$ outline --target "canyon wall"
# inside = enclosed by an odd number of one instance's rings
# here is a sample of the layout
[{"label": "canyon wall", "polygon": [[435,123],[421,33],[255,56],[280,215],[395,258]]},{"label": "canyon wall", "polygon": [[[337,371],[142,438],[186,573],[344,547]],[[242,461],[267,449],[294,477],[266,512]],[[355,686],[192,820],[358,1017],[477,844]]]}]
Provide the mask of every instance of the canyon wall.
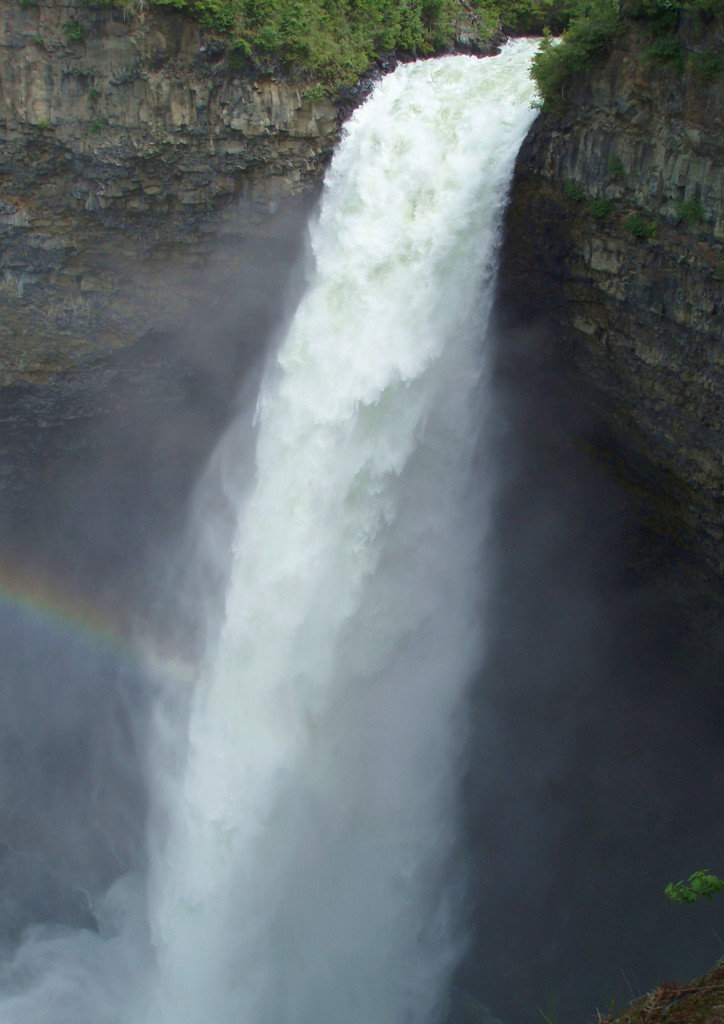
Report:
[{"label": "canyon wall", "polygon": [[[176,13],[139,12],[54,0],[37,3],[0,0],[0,386],[5,396],[0,432],[22,453],[30,425],[27,410],[45,402],[42,422],[94,416],[109,392],[100,382],[127,346],[182,329],[197,336],[225,316],[229,296],[242,276],[267,310],[279,298],[288,270],[289,219],[270,214],[318,187],[339,129],[355,100],[336,104],[271,66],[265,73],[236,64],[223,39]],[[632,18],[608,55],[569,87],[559,111],[541,114],[521,151],[512,188],[501,274],[502,300],[517,320],[545,332],[551,352],[596,407],[620,470],[655,497],[651,513],[711,570],[721,568],[721,329],[722,245],[721,74],[703,82],[692,69],[646,61],[647,30]],[[678,36],[684,53],[709,53],[722,46],[720,20],[705,26],[684,17]],[[169,354],[154,354],[138,385],[152,401],[167,385]],[[299,240],[306,208],[300,207],[293,231]],[[120,362],[137,380],[130,355]],[[147,367],[147,343],[138,363]]]},{"label": "canyon wall", "polygon": [[[677,541],[701,556],[707,572],[721,570],[722,506],[722,283],[724,276],[722,122],[724,95],[721,73],[703,81],[688,61],[684,70],[676,60],[664,66],[645,55],[652,42],[644,25],[631,18],[606,57],[569,86],[558,110],[540,115],[519,154],[512,190],[501,279],[504,301],[518,319],[544,330],[563,372],[572,372],[595,406],[608,439],[604,444],[624,475],[654,498],[649,508],[661,531],[678,534]],[[682,56],[722,52],[721,22],[683,18],[677,38]]]},{"label": "canyon wall", "polygon": [[225,244],[233,265],[233,252],[245,235],[262,236],[279,202],[317,185],[333,146],[339,122],[334,104],[286,77],[237,67],[222,38],[175,14],[147,12],[130,17],[118,8],[90,7],[61,0],[29,4],[0,1],[0,385],[41,378],[142,336],[148,330],[172,329],[213,298],[213,282],[197,271],[206,263],[212,239],[216,248]]}]

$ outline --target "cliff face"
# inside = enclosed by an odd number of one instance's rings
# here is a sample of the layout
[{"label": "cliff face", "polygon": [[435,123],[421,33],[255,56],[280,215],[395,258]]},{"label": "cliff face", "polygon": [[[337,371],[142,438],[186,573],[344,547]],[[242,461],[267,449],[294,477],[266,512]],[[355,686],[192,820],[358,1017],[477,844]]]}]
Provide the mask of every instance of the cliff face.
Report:
[{"label": "cliff face", "polygon": [[[721,516],[722,389],[721,302],[723,259],[721,115],[724,105],[721,77],[703,83],[689,70],[652,64],[641,55],[649,44],[643,27],[632,21],[605,61],[571,87],[563,111],[540,116],[519,155],[513,186],[502,273],[504,299],[526,320],[546,323],[551,344],[590,394],[620,457],[659,501],[661,530],[680,531],[685,545],[698,550],[711,567],[720,566]],[[704,34],[693,24],[684,23],[678,36],[683,47],[697,52],[721,46],[720,26],[711,23]]]},{"label": "cliff face", "polygon": [[[218,315],[214,303],[243,272],[253,277],[261,248],[277,254],[255,286],[273,305],[274,271],[288,221],[274,239],[272,209],[318,184],[338,133],[338,110],[282,75],[257,75],[233,66],[222,39],[177,14],[143,13],[130,17],[115,9],[51,0],[36,4],[0,0],[0,387],[29,385],[93,361],[140,338]],[[539,117],[519,156],[509,210],[501,281],[515,315],[549,325],[552,346],[589,390],[621,458],[660,499],[661,529],[680,529],[711,565],[719,564],[721,468],[721,303],[722,269],[721,77],[704,83],[691,72],[645,62],[645,30],[633,21],[608,58],[570,90],[563,112]],[[704,53],[722,44],[720,29],[711,23],[703,36],[686,21],[679,32],[683,48]],[[244,244],[254,240],[254,258],[243,257]]]},{"label": "cliff face", "polygon": [[[133,341],[149,329],[177,327],[191,310],[209,302],[213,282],[197,273],[213,237],[226,237],[230,248],[243,236],[263,234],[265,215],[285,197],[304,192],[319,180],[337,131],[336,109],[329,101],[308,98],[303,86],[273,75],[253,76],[232,66],[221,39],[178,15],[145,13],[130,17],[115,8],[95,9],[63,0],[21,6],[14,0],[0,0],[0,385],[46,376],[104,350]],[[173,263],[173,282],[166,280]]]}]

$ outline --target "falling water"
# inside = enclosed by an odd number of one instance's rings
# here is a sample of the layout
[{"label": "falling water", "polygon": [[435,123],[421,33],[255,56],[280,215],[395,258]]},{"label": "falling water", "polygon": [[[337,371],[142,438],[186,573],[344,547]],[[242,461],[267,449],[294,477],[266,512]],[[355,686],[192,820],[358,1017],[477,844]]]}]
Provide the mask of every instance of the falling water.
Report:
[{"label": "falling water", "polygon": [[259,401],[255,485],[238,513],[223,624],[196,685],[187,762],[172,811],[173,826],[154,873],[152,923],[160,974],[149,1020],[166,1024],[398,1024],[429,1021],[441,1013],[450,974],[460,952],[458,892],[449,863],[455,837],[455,782],[461,747],[460,700],[479,651],[479,557],[482,511],[470,474],[480,412],[481,322],[490,304],[500,223],[515,154],[533,117],[528,66],[534,45],[518,41],[493,60],[452,57],[402,67],[380,83],[367,103],[352,117],[328,174],[319,221],[313,231],[314,272]]},{"label": "falling water", "polygon": [[[320,216],[312,230],[314,271],[258,400],[255,482],[237,509],[223,614],[194,686],[181,767],[175,775],[157,773],[145,897],[129,896],[131,880],[120,882],[103,905],[101,932],[35,936],[9,967],[0,1009],[9,1024],[422,1024],[443,1021],[451,975],[464,947],[462,873],[455,868],[456,788],[464,748],[464,690],[480,654],[485,485],[473,466],[480,426],[485,417],[485,323],[491,303],[501,219],[516,153],[534,115],[528,67],[536,44],[519,40],[485,61],[457,55],[403,66],[382,80],[347,125],[326,180]],[[237,424],[226,439],[226,450],[243,455],[249,433]]]}]

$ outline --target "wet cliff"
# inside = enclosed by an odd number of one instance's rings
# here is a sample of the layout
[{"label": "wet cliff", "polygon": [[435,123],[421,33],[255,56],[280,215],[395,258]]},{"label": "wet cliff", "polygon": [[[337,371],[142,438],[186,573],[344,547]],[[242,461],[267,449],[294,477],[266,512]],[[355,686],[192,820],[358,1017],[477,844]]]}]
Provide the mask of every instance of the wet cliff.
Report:
[{"label": "wet cliff", "polygon": [[503,296],[515,319],[543,330],[563,373],[571,372],[599,416],[599,445],[630,484],[646,492],[653,528],[672,535],[681,548],[702,561],[704,575],[721,570],[722,346],[722,134],[721,116],[724,100],[721,74],[701,74],[701,68],[722,45],[721,20],[684,18],[669,46],[675,58],[661,64],[651,57],[652,38],[646,23],[626,16],[624,30],[605,57],[569,85],[556,110],[542,113],[526,140],[517,163],[508,218],[502,276]]},{"label": "wet cliff", "polygon": [[265,215],[284,199],[307,191],[317,183],[333,146],[338,123],[334,106],[283,75],[253,73],[234,64],[222,39],[179,15],[148,12],[130,16],[118,8],[90,7],[61,0],[21,5],[11,0],[0,0],[0,383],[8,384],[65,369],[102,351],[133,341],[150,329],[176,328],[195,310],[213,304],[213,280],[198,271],[206,263],[211,239],[225,241],[233,265],[233,252],[247,236],[265,234]]},{"label": "wet cliff", "polygon": [[[2,435],[22,457],[31,423],[40,458],[47,456],[53,425],[122,406],[127,390],[151,404],[177,392],[178,407],[206,361],[227,360],[229,385],[267,327],[247,313],[256,298],[260,319],[284,294],[306,211],[303,201],[317,187],[349,103],[336,105],[299,79],[238,63],[222,37],[175,13],[143,12],[130,16],[120,9],[55,0],[39,3],[0,0],[0,384],[4,389]],[[676,535],[676,543],[717,571],[721,536],[721,294],[722,278],[721,75],[702,76],[693,62],[661,64],[646,58],[647,28],[628,17],[625,31],[602,60],[571,84],[558,111],[540,115],[518,159],[507,223],[501,279],[503,304],[514,319],[546,333],[550,351],[598,410],[600,447],[634,486],[644,491],[655,530]],[[677,37],[684,54],[708,55],[721,46],[721,21],[683,20]],[[245,281],[241,345],[229,298],[240,279]],[[169,351],[158,339],[186,337]]]}]

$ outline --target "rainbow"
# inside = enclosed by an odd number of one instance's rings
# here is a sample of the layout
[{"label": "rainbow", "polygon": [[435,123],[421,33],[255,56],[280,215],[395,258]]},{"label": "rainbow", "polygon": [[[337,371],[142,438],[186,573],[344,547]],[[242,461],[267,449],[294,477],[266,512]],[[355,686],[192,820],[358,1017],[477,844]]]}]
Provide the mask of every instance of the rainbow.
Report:
[{"label": "rainbow", "polygon": [[83,598],[74,587],[47,576],[33,575],[25,569],[0,561],[0,615],[4,610],[17,614],[41,627],[49,628],[85,645],[101,649],[137,666],[143,665],[161,675],[187,681],[195,675],[195,667],[173,652],[163,651],[154,643],[125,629],[97,604]]}]

